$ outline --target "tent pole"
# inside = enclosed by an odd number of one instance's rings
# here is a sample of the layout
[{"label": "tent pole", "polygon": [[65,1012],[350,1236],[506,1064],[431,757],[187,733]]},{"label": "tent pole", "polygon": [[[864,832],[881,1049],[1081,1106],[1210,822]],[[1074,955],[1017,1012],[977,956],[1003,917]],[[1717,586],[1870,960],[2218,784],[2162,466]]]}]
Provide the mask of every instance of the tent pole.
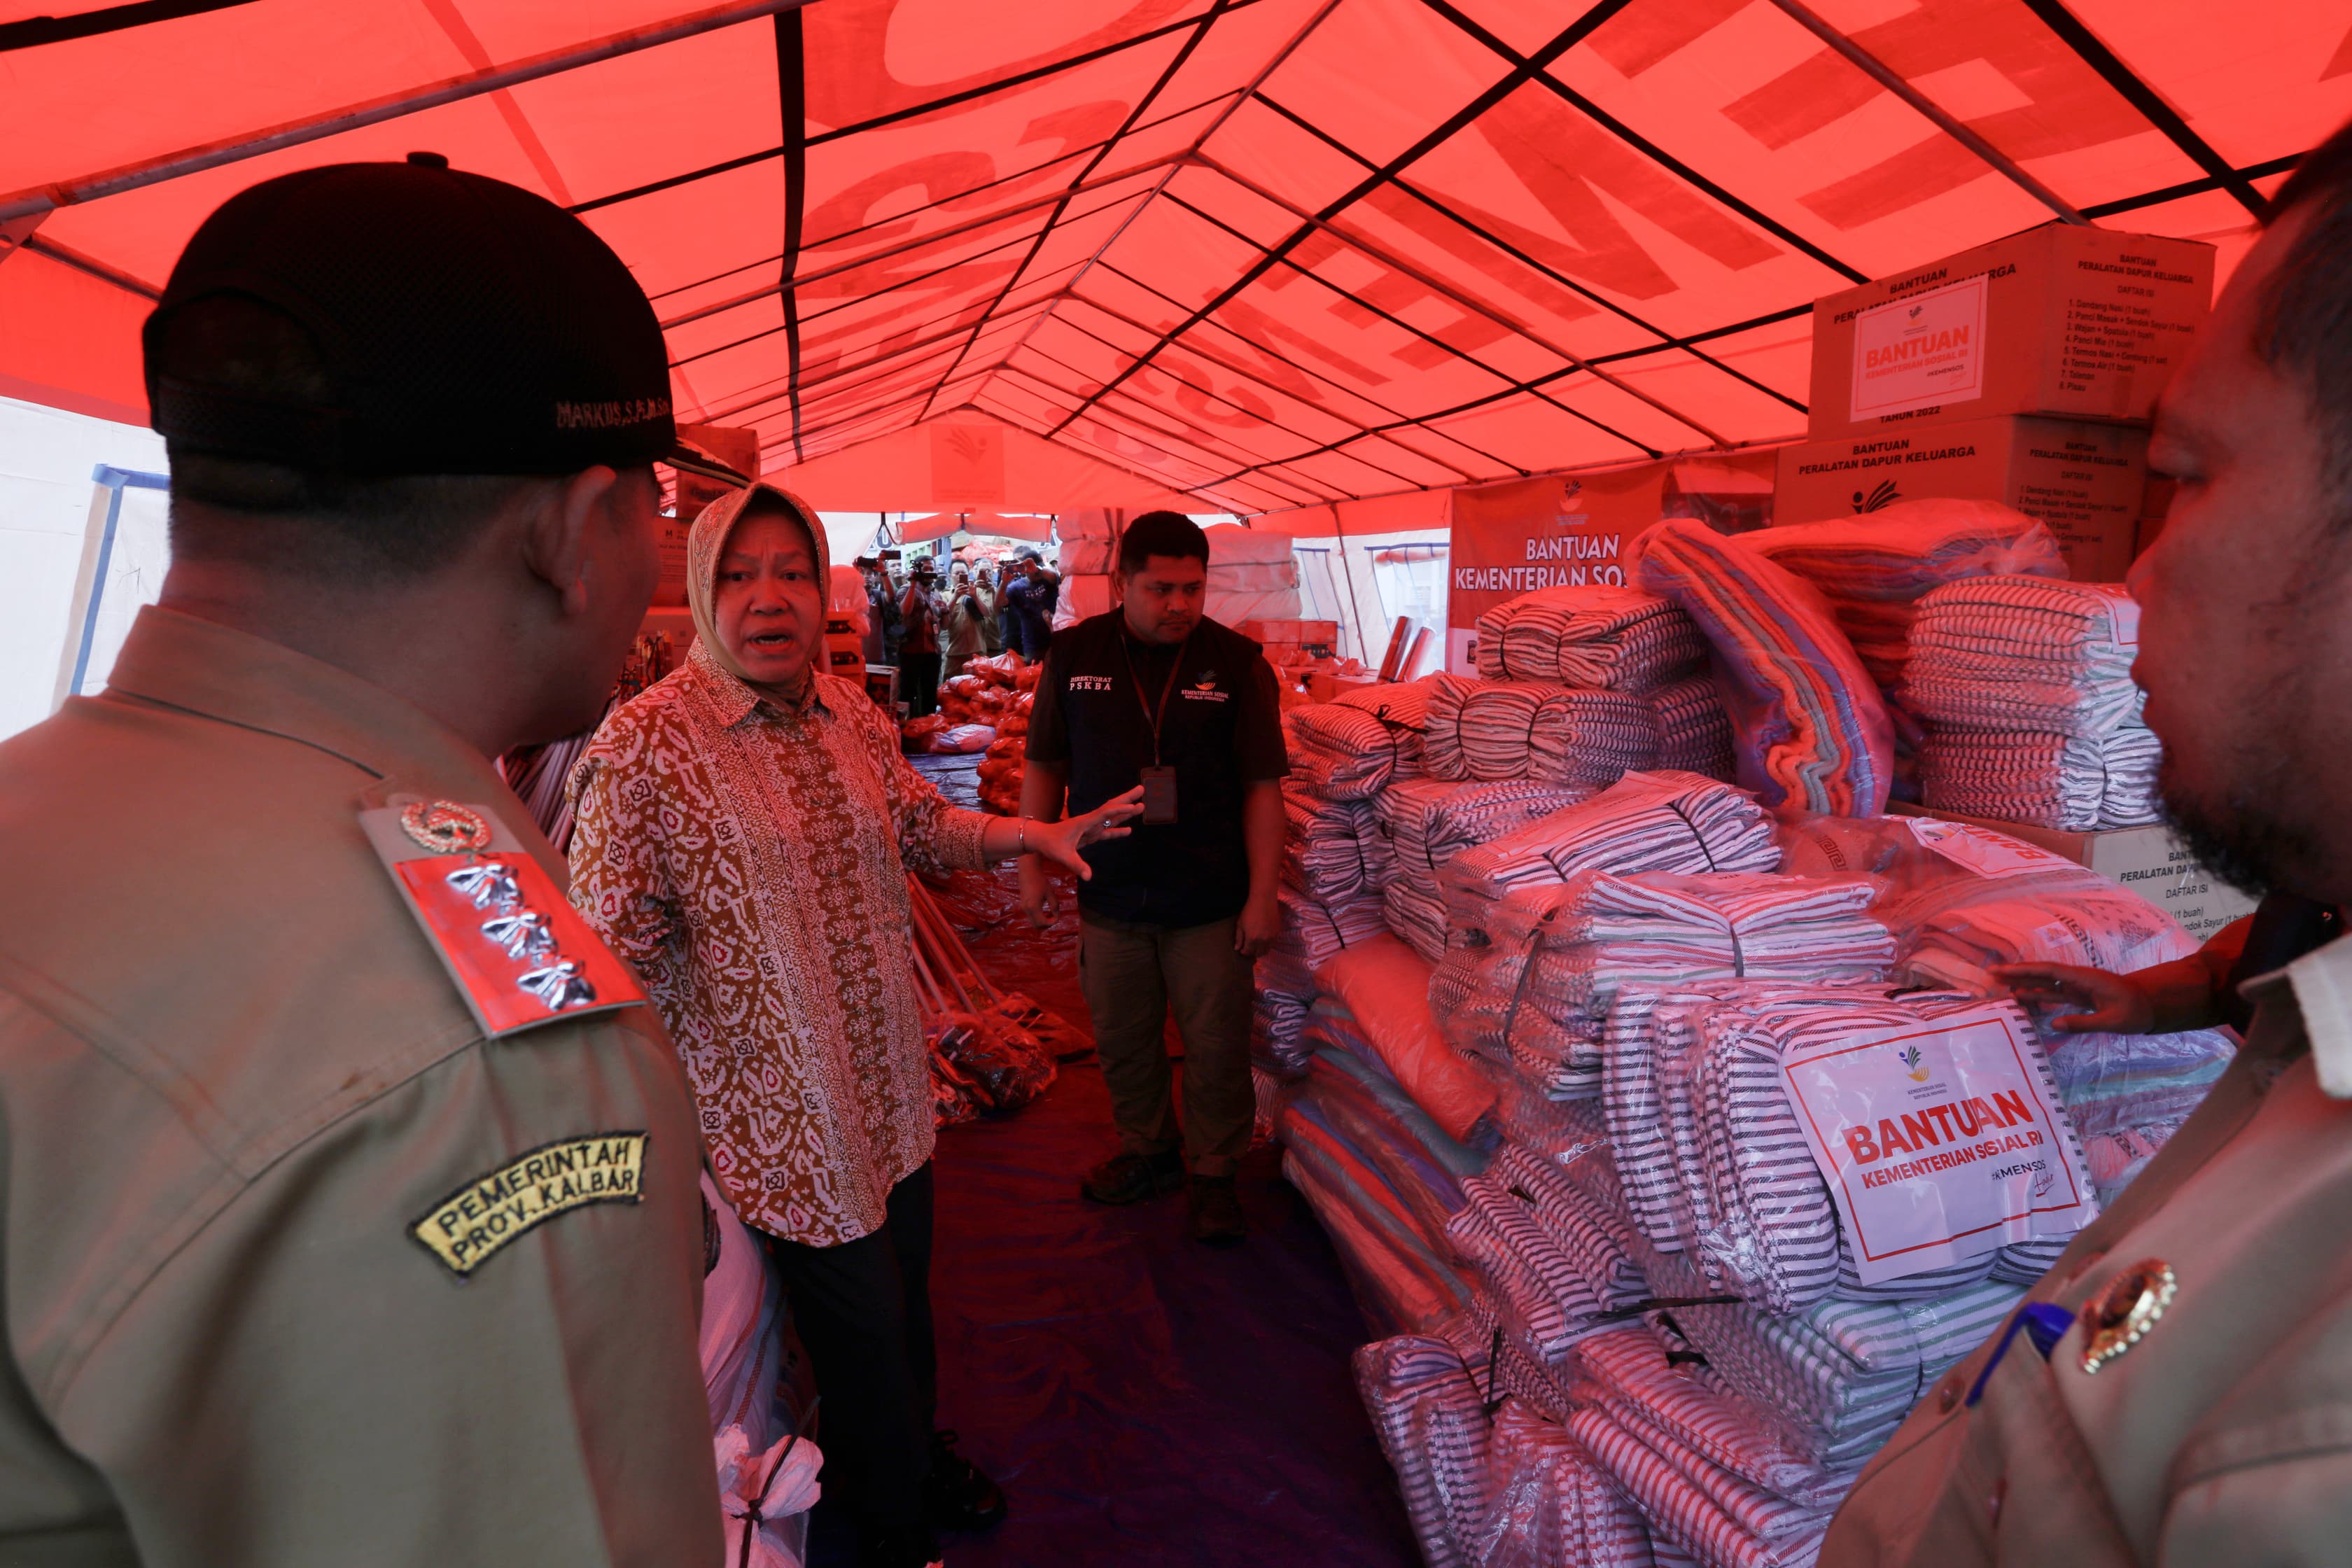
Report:
[{"label": "tent pole", "polygon": [[1889,91],[1898,97],[1996,171],[2005,176],[2068,223],[2088,226],[2090,219],[1920,90],[1909,80],[1796,0],[1771,0],[1772,4]]},{"label": "tent pole", "polygon": [[634,29],[542,54],[512,65],[468,73],[416,90],[391,95],[285,124],[257,133],[215,142],[101,173],[17,192],[0,198],[0,224],[64,206],[106,197],[355,130],[770,16],[800,9],[812,0],[737,0],[661,25]]}]

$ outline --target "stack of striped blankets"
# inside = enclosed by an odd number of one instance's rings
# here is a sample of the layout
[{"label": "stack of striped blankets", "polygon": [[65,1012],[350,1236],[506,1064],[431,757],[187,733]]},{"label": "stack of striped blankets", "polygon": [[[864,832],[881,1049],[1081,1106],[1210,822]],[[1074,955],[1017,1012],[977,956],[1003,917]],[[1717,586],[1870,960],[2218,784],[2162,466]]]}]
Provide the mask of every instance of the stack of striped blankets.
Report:
[{"label": "stack of striped blankets", "polygon": [[1591,1099],[1602,1090],[1605,1023],[1621,989],[1677,987],[1706,980],[1860,980],[1885,976],[1895,957],[1895,938],[1867,912],[1874,889],[1863,880],[1818,880],[1755,873],[1690,876],[1646,872],[1622,876],[1587,869],[1557,887],[1517,891],[1496,906],[1487,930],[1490,946],[1457,948],[1447,954],[1445,965],[1466,973],[1441,987],[1463,997],[1444,1022],[1455,1048],[1516,1070],[1551,1100]]},{"label": "stack of striped blankets", "polygon": [[[1988,1005],[1983,993],[1889,990],[1905,956],[1953,969],[1959,932],[1983,963],[2040,951],[2011,926],[2038,907],[2042,925],[2081,929],[2077,963],[2111,960],[2139,901],[2071,865],[1984,876],[1886,819],[1830,823],[1804,864],[1851,862],[1871,875],[1778,876],[1775,825],[1707,781],[1635,778],[1531,825],[1569,866],[1489,899],[1430,978],[1431,1005],[1452,1044],[1496,1083],[1503,1143],[1481,1169],[1457,1174],[1439,1249],[1463,1272],[1471,1304],[1462,1316],[1360,1352],[1359,1368],[1430,1561],[1470,1563],[1697,1563],[1711,1568],[1799,1568],[1812,1562],[1838,1500],[1926,1389],[1997,1330],[2068,1238],[2045,1233],[1916,1274],[1866,1282],[1783,1089],[1782,1059],[1832,1041],[1922,1026]],[[2045,1096],[2068,1110],[2053,1157],[2103,1205],[2178,1127],[2229,1059],[2226,1034],[2129,1038],[2036,1033],[2015,1016]],[[2178,931],[2134,948],[2149,963],[2187,948]],[[1689,865],[1695,845],[1744,866],[1726,872]],[[1446,885],[1497,843],[1456,857]],[[1595,825],[1622,823],[1622,844]]]},{"label": "stack of striped blankets", "polygon": [[2161,748],[2140,719],[2142,699],[2128,673],[2137,646],[2137,607],[2122,585],[2064,583],[2027,576],[1998,576],[1949,584],[1921,599],[1904,688],[1904,700],[1928,728],[1920,764],[1924,799],[1937,809],[2073,831],[2144,825],[2158,819],[2155,784]]},{"label": "stack of striped blankets", "polygon": [[1438,879],[1440,869],[1465,850],[1524,827],[1586,797],[1587,790],[1526,780],[1456,784],[1420,778],[1391,784],[1377,799],[1378,827],[1393,859],[1393,870],[1382,888],[1388,926],[1432,963],[1443,957],[1446,943],[1446,905]]},{"label": "stack of striped blankets", "polygon": [[1328,703],[1295,708],[1283,716],[1292,771],[1282,790],[1287,824],[1282,896],[1283,931],[1275,951],[1261,961],[1253,1018],[1253,1060],[1262,1070],[1286,1077],[1303,1070],[1307,1053],[1299,1039],[1316,990],[1307,977],[1317,966],[1345,948],[1387,931],[1390,922],[1383,894],[1396,874],[1396,857],[1377,814],[1377,803],[1393,785],[1420,779],[1430,689],[1426,682],[1370,686]]},{"label": "stack of striped blankets", "polygon": [[1381,684],[1348,693],[1332,702],[1292,709],[1283,716],[1293,779],[1318,796],[1334,801],[1370,798],[1392,780],[1420,775],[1430,689],[1427,680],[1406,684]]},{"label": "stack of striped blankets", "polygon": [[1296,781],[1286,781],[1282,788],[1287,827],[1285,843],[1284,879],[1325,903],[1341,902],[1381,890],[1395,873],[1395,858],[1387,837],[1380,832],[1372,799],[1331,799],[1315,795]]},{"label": "stack of striped blankets", "polygon": [[1746,545],[1687,520],[1667,520],[1640,537],[1631,548],[1631,574],[1636,587],[1673,599],[1697,623],[1712,646],[1716,674],[1738,735],[1738,776],[1773,807],[1788,804],[1813,813],[1873,816],[1884,810],[1892,779],[1893,730],[1876,687],[1818,591]]},{"label": "stack of striped blankets", "polygon": [[1528,779],[1596,787],[1612,783],[1628,770],[1650,768],[1655,762],[1660,742],[1658,716],[1650,700],[1630,692],[1565,687],[1537,681],[1485,681],[1442,674],[1430,678],[1423,763],[1432,777],[1446,780]]},{"label": "stack of striped blankets", "polygon": [[1711,675],[1701,674],[1664,686],[1649,695],[1660,732],[1656,766],[1659,770],[1692,773],[1727,781],[1734,777],[1736,766],[1733,726]]},{"label": "stack of striped blankets", "polygon": [[1931,499],[1902,502],[1855,518],[1774,527],[1745,537],[1742,542],[1821,592],[1852,646],[1884,693],[1895,696],[1905,674],[1917,601],[1938,585],[1965,579],[2000,575],[2064,579],[2068,567],[2056,542],[2043,524],[2001,503],[1969,500]]},{"label": "stack of striped blankets", "polygon": [[1780,855],[1769,817],[1748,793],[1694,774],[1655,772],[1628,774],[1613,786],[1572,807],[1554,813],[1456,856],[1440,876],[1452,930],[1484,932],[1494,903],[1518,889],[1559,884],[1578,871],[1641,872],[1770,871],[1779,868]]},{"label": "stack of striped blankets", "polygon": [[1489,680],[1531,680],[1597,689],[1645,692],[1693,673],[1704,663],[1708,647],[1696,625],[1668,600],[1626,588],[1603,586],[1559,586],[1525,595],[1478,617],[1475,658],[1480,675]]}]

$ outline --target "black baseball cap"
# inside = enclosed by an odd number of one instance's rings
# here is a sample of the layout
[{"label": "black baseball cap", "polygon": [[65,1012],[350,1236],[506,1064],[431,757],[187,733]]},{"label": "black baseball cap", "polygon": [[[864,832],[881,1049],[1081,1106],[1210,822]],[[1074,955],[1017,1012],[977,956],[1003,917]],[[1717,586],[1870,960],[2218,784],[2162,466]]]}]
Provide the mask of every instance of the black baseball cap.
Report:
[{"label": "black baseball cap", "polygon": [[[571,473],[600,463],[623,468],[659,461],[742,486],[751,480],[677,440],[663,331],[644,290],[614,251],[583,222],[544,198],[499,180],[449,169],[438,154],[414,153],[406,163],[346,163],[311,168],[262,182],[223,203],[192,236],[142,332],[152,426],[179,450],[356,476]],[[292,319],[314,343],[331,390],[324,402],[278,403],[160,373],[175,313],[194,300],[238,295]]]}]

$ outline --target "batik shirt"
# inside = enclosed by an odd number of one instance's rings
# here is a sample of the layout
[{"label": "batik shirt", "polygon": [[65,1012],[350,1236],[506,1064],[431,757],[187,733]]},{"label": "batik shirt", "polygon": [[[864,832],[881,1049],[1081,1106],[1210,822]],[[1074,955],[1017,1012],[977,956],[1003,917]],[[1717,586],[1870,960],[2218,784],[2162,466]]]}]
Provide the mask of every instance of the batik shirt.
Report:
[{"label": "batik shirt", "polygon": [[979,868],[985,817],[950,805],[904,762],[894,725],[855,685],[820,673],[796,703],[763,696],[719,668],[698,643],[679,670],[615,711],[602,726],[570,782],[578,821],[571,850],[572,901],[643,976],[687,1068],[715,1174],[744,1222],[790,1240],[824,1247],[856,1239],[880,1227],[889,1190],[930,1157],[934,1121],[927,1051],[914,986],[907,871]]}]

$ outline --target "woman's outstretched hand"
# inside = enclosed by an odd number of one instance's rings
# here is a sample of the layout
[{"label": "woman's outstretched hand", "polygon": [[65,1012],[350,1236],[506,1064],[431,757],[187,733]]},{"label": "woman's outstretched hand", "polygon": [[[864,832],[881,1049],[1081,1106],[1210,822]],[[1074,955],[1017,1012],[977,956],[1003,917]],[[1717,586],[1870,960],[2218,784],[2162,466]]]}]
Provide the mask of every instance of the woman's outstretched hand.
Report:
[{"label": "woman's outstretched hand", "polygon": [[1079,852],[1087,846],[1106,839],[1128,836],[1131,830],[1126,824],[1143,812],[1143,788],[1139,785],[1086,813],[1052,823],[1032,821],[1026,825],[1026,841],[1029,851],[1072,870],[1081,880],[1091,879],[1091,868]]}]

